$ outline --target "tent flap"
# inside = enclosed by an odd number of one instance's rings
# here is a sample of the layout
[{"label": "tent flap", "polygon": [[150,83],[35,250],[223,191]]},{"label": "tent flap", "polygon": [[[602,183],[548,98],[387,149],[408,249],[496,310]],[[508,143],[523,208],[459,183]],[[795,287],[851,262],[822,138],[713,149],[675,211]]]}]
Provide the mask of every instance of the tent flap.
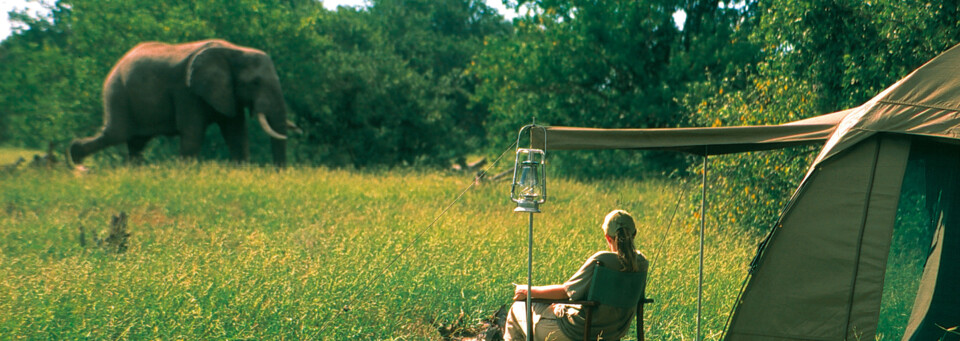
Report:
[{"label": "tent flap", "polygon": [[885,136],[868,140],[845,152],[844,156],[824,163],[809,177],[793,201],[794,205],[784,214],[742,296],[727,333],[726,340],[853,340],[855,334],[872,340],[882,292],[882,281],[896,208],[910,144],[909,138]]},{"label": "tent flap", "polygon": [[632,149],[671,150],[710,155],[773,149],[805,144],[822,143],[830,137],[838,123],[850,110],[844,111],[780,125],[729,127],[643,129],[608,129],[561,127],[547,127],[545,138],[543,131],[536,129],[532,130],[533,146],[549,150],[614,149]]}]

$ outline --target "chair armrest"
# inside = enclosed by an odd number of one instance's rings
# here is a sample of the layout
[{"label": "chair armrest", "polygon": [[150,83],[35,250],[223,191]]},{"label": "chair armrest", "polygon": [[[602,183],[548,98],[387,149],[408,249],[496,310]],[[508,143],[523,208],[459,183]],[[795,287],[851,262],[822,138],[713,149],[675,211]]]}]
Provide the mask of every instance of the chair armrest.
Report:
[{"label": "chair armrest", "polygon": [[[547,299],[535,298],[530,300],[533,303],[545,303],[552,304],[556,303],[569,304],[574,304],[593,307],[600,305],[595,301],[584,301],[564,299]],[[514,301],[521,302],[525,302],[527,299],[523,299],[519,300]]]}]

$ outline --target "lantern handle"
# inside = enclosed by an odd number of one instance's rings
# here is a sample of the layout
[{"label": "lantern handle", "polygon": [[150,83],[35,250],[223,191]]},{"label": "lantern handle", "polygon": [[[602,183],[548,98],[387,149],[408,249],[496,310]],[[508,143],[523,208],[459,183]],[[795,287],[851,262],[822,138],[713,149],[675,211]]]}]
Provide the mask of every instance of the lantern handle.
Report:
[{"label": "lantern handle", "polygon": [[543,141],[543,148],[540,150],[547,151],[547,127],[534,123],[523,126],[519,131],[516,144],[517,148],[521,148],[520,146],[520,142],[524,134],[524,131],[528,131],[530,135],[530,149],[540,149],[534,147],[534,143],[533,134],[534,129],[539,129],[542,131]]}]

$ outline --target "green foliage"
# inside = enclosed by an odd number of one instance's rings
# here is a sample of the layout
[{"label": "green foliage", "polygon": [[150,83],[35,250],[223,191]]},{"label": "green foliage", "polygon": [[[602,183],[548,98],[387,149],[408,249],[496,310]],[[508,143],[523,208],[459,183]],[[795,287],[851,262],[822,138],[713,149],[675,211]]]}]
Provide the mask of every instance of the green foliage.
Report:
[{"label": "green foliage", "polygon": [[862,2],[807,0],[768,1],[759,5],[760,9],[766,15],[760,16],[754,37],[768,52],[772,66],[791,76],[809,81],[814,87],[818,109],[826,111],[843,109],[861,104],[926,61],[960,41],[960,25],[957,14],[960,7],[955,3],[932,4],[896,1],[874,1]]},{"label": "green foliage", "polygon": [[923,154],[915,148],[911,152],[912,158],[906,168],[894,227],[891,240],[891,246],[887,261],[881,306],[881,314],[877,332],[878,340],[899,338],[904,334],[914,307],[915,301],[930,250],[933,237],[935,221],[930,215],[932,210],[928,209],[927,194],[927,172],[933,172],[927,168],[933,166],[926,163],[928,159],[924,160]]},{"label": "green foliage", "polygon": [[[926,61],[960,41],[960,22],[955,14],[960,8],[955,4],[930,4],[895,1],[866,1],[777,0],[765,2],[748,2],[740,10],[742,17],[734,27],[731,44],[756,51],[756,55],[740,54],[735,65],[690,86],[681,102],[693,125],[716,126],[755,124],[778,124],[850,108],[860,105]],[[731,215],[728,224],[766,229],[773,224],[779,211],[807,168],[815,147],[711,159],[713,173],[722,176],[716,190],[721,198],[721,211],[731,212],[739,206],[744,213]]]},{"label": "green foliage", "polygon": [[[479,1],[376,2],[370,10],[341,9],[335,12],[326,11],[317,1],[242,0],[226,5],[221,1],[118,1],[58,0],[49,18],[20,18],[31,27],[3,43],[0,56],[8,67],[0,71],[0,89],[6,96],[1,97],[3,135],[0,141],[13,145],[39,147],[52,140],[63,146],[72,138],[93,135],[102,123],[101,84],[114,62],[137,43],[153,40],[174,43],[210,38],[220,38],[267,51],[275,62],[293,119],[307,131],[290,144],[295,160],[311,164],[352,165],[441,164],[482,144],[484,131],[478,127],[484,111],[470,108],[467,94],[472,91],[473,81],[461,72],[480,45],[483,36],[507,32],[500,16]],[[176,153],[170,139],[160,139],[145,153],[151,160]],[[252,134],[253,159],[266,160],[269,154],[265,136]],[[223,156],[222,141],[214,132],[208,132],[208,145],[203,152],[206,157]],[[115,153],[99,153],[98,158],[117,159]]]},{"label": "green foliage", "polygon": [[[471,69],[482,81],[474,97],[477,103],[489,108],[490,116],[486,124],[493,145],[506,145],[519,127],[535,119],[540,124],[612,128],[678,127],[696,120],[683,99],[695,98],[699,101],[713,98],[714,93],[701,91],[703,83],[743,71],[743,65],[758,59],[758,50],[736,34],[751,27],[742,20],[749,12],[724,5],[721,1],[602,1],[553,0],[549,1],[520,1],[516,4],[529,12],[514,20],[515,35],[485,40],[486,46]],[[605,151],[601,152],[554,154],[552,161],[561,171],[572,175],[598,177],[627,174],[669,174],[683,169],[684,159],[674,154]],[[681,30],[673,18],[680,11],[687,13],[687,19]]]},{"label": "green foliage", "polygon": [[[731,5],[721,1],[521,1],[513,5],[528,10],[509,27],[481,1],[376,0],[368,10],[343,8],[331,13],[312,1],[241,0],[228,7],[217,1],[112,1],[66,0],[56,3],[49,18],[14,17],[30,27],[0,45],[0,60],[11,67],[0,69],[0,138],[5,144],[41,148],[51,141],[63,144],[77,136],[93,135],[101,123],[100,84],[111,66],[125,51],[142,40],[183,41],[218,37],[267,50],[277,64],[293,119],[307,132],[290,143],[294,159],[307,164],[354,165],[438,164],[470,152],[496,152],[513,141],[517,129],[535,118],[540,124],[603,127],[719,126],[781,123],[857,106],[959,39],[957,5],[886,1],[852,2],[816,0],[782,0]],[[711,159],[721,204],[740,208],[729,224],[768,227],[804,172],[813,148]],[[688,172],[697,172],[699,160],[685,160],[669,153],[601,152],[551,153],[552,167],[556,173],[583,176],[672,174],[685,163],[694,164]],[[175,139],[158,139],[147,158],[164,159],[176,154]],[[253,158],[264,163],[269,155],[265,135],[252,133]],[[220,137],[211,129],[204,155],[212,158],[225,153]],[[676,27],[671,16],[680,9],[688,15],[682,30]],[[116,152],[97,155],[101,160],[120,160]]]},{"label": "green foliage", "polygon": [[[717,218],[719,224],[765,230],[769,229],[775,222],[790,196],[799,184],[818,150],[817,145],[762,152],[753,152],[710,157],[708,173],[711,185],[710,193],[716,197],[711,202],[711,209],[726,212],[726,216]],[[701,84],[699,91],[719,88],[713,98],[703,99],[698,103],[685,102],[686,106],[696,110],[696,125],[711,126],[762,125],[785,123],[818,114],[808,96],[806,84],[783,77],[768,76],[767,64],[760,63],[755,74],[748,77],[750,85],[743,89],[737,89],[738,78],[729,77],[726,82]],[[692,171],[700,172],[701,165],[691,165]],[[692,95],[687,101],[697,99]]]},{"label": "green foliage", "polygon": [[5,65],[23,65],[29,67],[19,67],[3,68],[3,79],[18,79],[20,82],[1,82],[0,87],[0,101],[3,105],[0,121],[2,137],[19,137],[11,143],[18,146],[27,146],[39,148],[50,141],[61,141],[69,139],[68,129],[76,129],[79,124],[69,119],[66,110],[82,110],[84,103],[79,103],[67,93],[56,91],[76,86],[64,75],[75,75],[83,71],[71,67],[74,62],[63,56],[62,50],[55,46],[41,44],[32,44],[37,51],[30,53],[17,53],[26,49],[19,47],[5,51],[0,57]]},{"label": "green foliage", "polygon": [[477,101],[490,107],[491,115],[488,126],[492,136],[498,136],[497,142],[507,141],[516,129],[534,118],[539,122],[550,125],[572,125],[594,127],[651,127],[672,125],[677,117],[667,85],[666,68],[673,42],[678,33],[671,16],[674,6],[670,3],[623,1],[536,1],[520,3],[532,7],[533,14],[515,19],[516,36],[487,40],[473,70],[483,81],[477,92]]}]

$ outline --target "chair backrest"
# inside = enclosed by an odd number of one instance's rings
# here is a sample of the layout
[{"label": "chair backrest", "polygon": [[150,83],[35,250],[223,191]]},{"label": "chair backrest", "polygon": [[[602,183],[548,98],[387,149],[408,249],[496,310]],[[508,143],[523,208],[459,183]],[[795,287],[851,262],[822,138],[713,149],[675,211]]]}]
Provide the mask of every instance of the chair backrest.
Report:
[{"label": "chair backrest", "polygon": [[587,300],[591,301],[595,301],[603,305],[607,305],[625,309],[636,307],[644,295],[647,274],[645,271],[635,272],[622,272],[606,268],[598,261],[595,267],[590,289]]}]

